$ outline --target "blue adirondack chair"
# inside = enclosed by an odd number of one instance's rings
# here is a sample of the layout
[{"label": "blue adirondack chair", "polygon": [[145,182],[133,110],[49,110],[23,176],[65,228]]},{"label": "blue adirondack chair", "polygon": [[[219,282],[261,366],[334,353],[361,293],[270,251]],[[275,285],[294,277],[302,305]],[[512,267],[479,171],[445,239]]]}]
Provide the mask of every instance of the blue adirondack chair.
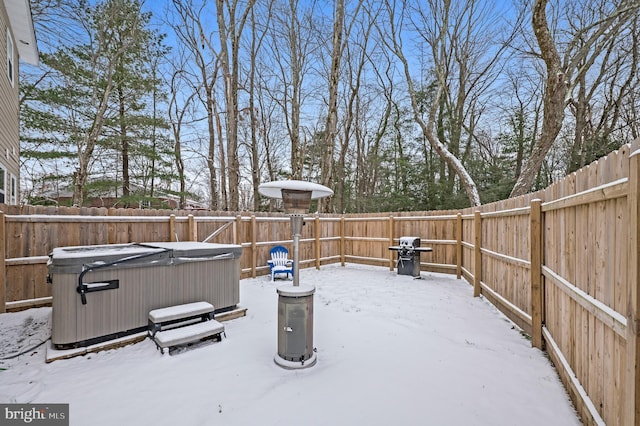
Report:
[{"label": "blue adirondack chair", "polygon": [[267,261],[270,268],[271,281],[274,281],[275,275],[278,274],[287,274],[287,278],[290,274],[293,278],[293,267],[293,260],[288,258],[288,249],[283,246],[279,245],[273,247],[270,251],[271,259]]}]

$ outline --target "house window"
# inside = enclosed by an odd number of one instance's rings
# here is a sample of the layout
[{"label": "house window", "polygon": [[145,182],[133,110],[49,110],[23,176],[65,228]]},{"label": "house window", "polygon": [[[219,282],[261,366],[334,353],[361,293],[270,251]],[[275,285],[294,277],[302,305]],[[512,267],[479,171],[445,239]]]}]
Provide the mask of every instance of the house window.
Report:
[{"label": "house window", "polygon": [[0,203],[5,203],[6,199],[6,170],[4,166],[0,165]]},{"label": "house window", "polygon": [[12,37],[10,32],[8,28],[6,32],[7,46],[7,75],[10,82],[13,87],[14,84],[14,46]]},{"label": "house window", "polygon": [[17,186],[17,179],[16,177],[12,175],[11,177],[10,190],[10,204],[12,205],[16,205],[17,203],[17,191],[18,193]]}]

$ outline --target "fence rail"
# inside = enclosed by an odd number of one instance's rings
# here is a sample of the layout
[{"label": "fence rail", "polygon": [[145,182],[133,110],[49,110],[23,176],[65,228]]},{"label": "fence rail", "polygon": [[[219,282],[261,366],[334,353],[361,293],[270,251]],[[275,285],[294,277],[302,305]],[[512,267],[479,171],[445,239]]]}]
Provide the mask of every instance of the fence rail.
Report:
[{"label": "fence rail", "polygon": [[[638,223],[640,208],[640,139],[566,177],[543,191],[462,211],[353,215],[311,215],[305,218],[300,243],[300,266],[320,268],[324,264],[348,262],[395,267],[395,252],[388,250],[402,236],[418,236],[433,249],[421,264],[422,270],[455,274],[473,286],[473,295],[486,298],[531,336],[532,346],[546,349],[585,424],[640,425],[640,341],[637,328],[640,323],[640,230]],[[145,210],[18,208],[5,205],[0,217],[0,269],[0,311],[52,303],[46,279],[48,252],[58,246],[164,241],[206,241],[242,245],[241,268],[242,278],[268,274],[269,247],[278,244],[292,247],[288,217],[278,214],[213,215],[205,212],[150,212]]]}]

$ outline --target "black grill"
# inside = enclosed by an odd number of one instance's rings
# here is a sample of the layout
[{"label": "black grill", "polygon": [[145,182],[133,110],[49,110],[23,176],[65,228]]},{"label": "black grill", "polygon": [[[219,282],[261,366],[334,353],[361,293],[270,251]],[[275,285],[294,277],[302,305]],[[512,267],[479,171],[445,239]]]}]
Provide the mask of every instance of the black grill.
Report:
[{"label": "black grill", "polygon": [[419,279],[420,275],[420,253],[432,251],[432,249],[428,247],[420,247],[421,239],[418,237],[411,237],[408,236],[400,238],[398,246],[392,246],[388,249],[398,251],[398,257],[396,265],[398,275],[409,275]]}]

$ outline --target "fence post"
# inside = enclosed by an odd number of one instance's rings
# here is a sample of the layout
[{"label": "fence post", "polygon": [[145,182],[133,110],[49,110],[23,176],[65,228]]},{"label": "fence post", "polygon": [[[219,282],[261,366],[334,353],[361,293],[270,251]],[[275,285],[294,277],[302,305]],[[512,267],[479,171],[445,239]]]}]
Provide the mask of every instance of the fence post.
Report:
[{"label": "fence post", "polygon": [[233,225],[234,240],[234,244],[239,245],[241,245],[241,235],[242,221],[242,217],[241,215],[237,215],[235,221]]},{"label": "fence post", "polygon": [[251,266],[252,272],[252,278],[256,278],[257,258],[257,243],[256,239],[257,227],[256,216],[251,214],[251,238],[252,258],[252,262]]},{"label": "fence post", "polygon": [[6,257],[6,232],[5,217],[4,212],[0,211],[0,313],[6,313],[6,265],[5,261]]},{"label": "fence post", "polygon": [[317,211],[314,216],[315,239],[315,261],[316,269],[319,270],[320,268],[321,248],[320,243],[321,245],[320,239],[321,235],[319,214]]},{"label": "fence post", "polygon": [[340,229],[340,245],[341,249],[340,250],[341,266],[345,267],[345,253],[346,249],[345,240],[345,220],[344,215],[342,218],[341,216]]},{"label": "fence post", "polygon": [[456,276],[458,280],[461,279],[462,273],[462,240],[463,232],[462,228],[463,224],[462,219],[462,214],[458,211],[456,221]]},{"label": "fence post", "polygon": [[[115,244],[118,242],[117,239],[117,227],[116,223],[112,222],[111,222],[107,224],[107,244]],[[116,209],[112,207],[107,210],[107,216],[115,216],[116,214]]]},{"label": "fence post", "polygon": [[176,227],[175,222],[176,218],[174,214],[171,214],[169,218],[169,231],[170,235],[169,240],[170,242],[174,242],[178,241],[176,231]]},{"label": "fence post", "polygon": [[197,241],[197,224],[196,224],[194,216],[190,213],[188,216],[188,241]]},{"label": "fence post", "polygon": [[[388,233],[389,237],[389,246],[393,246],[394,240],[393,236],[394,222],[394,218],[391,214],[389,217],[389,229]],[[394,267],[394,263],[393,259],[394,257],[394,253],[392,250],[388,250],[389,261],[389,265],[390,271],[393,271]]]},{"label": "fence post", "polygon": [[481,251],[482,239],[481,232],[482,234],[482,220],[480,211],[476,210],[474,214],[474,227],[475,231],[474,242],[474,297],[480,296],[481,292],[482,264],[482,255]]},{"label": "fence post", "polygon": [[541,203],[541,199],[533,199],[530,204],[530,274],[531,296],[532,334],[532,346],[543,350],[542,328],[544,321],[544,287],[541,270],[542,264],[542,226]]},{"label": "fence post", "polygon": [[626,379],[624,419],[623,424],[628,425],[640,425],[640,299],[640,227],[638,223],[640,212],[640,137],[631,144],[629,159],[629,173],[627,202],[628,226],[627,295],[628,293],[627,312],[626,343]]}]

